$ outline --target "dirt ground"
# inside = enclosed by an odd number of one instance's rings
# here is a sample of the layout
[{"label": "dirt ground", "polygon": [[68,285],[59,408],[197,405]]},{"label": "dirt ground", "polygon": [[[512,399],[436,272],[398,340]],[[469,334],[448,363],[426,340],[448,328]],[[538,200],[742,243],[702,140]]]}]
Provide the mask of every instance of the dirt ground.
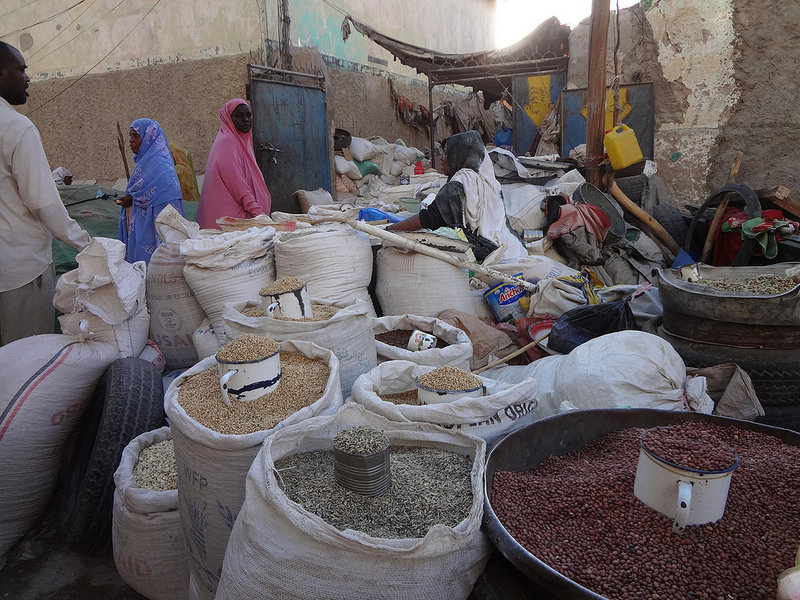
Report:
[{"label": "dirt ground", "polygon": [[55,508],[51,507],[44,516],[15,548],[5,568],[0,571],[0,599],[27,600],[147,600],[137,593],[122,580],[117,571],[111,553],[102,556],[88,557],[74,552],[64,547],[57,533]]}]

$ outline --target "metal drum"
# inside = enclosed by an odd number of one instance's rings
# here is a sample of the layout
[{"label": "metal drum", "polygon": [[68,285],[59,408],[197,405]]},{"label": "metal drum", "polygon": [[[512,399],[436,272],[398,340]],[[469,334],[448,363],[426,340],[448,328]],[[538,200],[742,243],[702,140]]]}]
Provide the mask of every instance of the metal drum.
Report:
[{"label": "metal drum", "polygon": [[538,421],[509,434],[496,443],[486,460],[484,527],[491,540],[505,557],[536,585],[541,586],[562,600],[604,600],[604,598],[561,574],[530,553],[511,536],[499,520],[491,505],[491,494],[494,474],[498,469],[522,472],[535,468],[551,455],[566,455],[602,438],[614,431],[632,428],[647,428],[691,422],[700,422],[725,426],[732,426],[773,436],[790,445],[800,446],[800,433],[739,420],[687,412],[676,412],[647,409],[610,409],[572,411]]}]

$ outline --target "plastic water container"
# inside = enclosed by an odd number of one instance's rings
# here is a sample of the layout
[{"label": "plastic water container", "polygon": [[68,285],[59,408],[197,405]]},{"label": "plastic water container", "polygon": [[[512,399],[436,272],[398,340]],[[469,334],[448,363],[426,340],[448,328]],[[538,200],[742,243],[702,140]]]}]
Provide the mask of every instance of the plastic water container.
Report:
[{"label": "plastic water container", "polygon": [[626,125],[621,124],[606,133],[604,140],[605,147],[613,169],[620,170],[640,161],[644,158],[634,131]]}]

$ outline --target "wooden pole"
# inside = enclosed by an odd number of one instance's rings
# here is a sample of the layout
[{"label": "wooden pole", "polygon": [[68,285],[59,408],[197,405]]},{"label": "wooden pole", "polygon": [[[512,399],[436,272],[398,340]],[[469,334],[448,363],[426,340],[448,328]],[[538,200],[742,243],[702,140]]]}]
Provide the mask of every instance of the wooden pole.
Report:
[{"label": "wooden pole", "polygon": [[119,121],[118,120],[116,124],[117,128],[117,138],[119,149],[121,153],[125,171],[127,179],[130,179],[130,172],[125,151],[124,137],[122,131]]},{"label": "wooden pole", "polygon": [[[707,264],[712,257],[716,231],[720,226],[729,202],[730,193],[726,193],[720,201],[708,230],[701,256],[701,262]],[[743,153],[737,150],[731,167],[727,183],[731,183],[735,182],[743,157]]]},{"label": "wooden pole", "polygon": [[429,74],[428,79],[429,114],[430,143],[431,153],[430,157],[431,163],[431,167],[435,169],[435,124],[433,110],[433,83]]},{"label": "wooden pole", "polygon": [[674,239],[652,216],[637,205],[625,195],[616,182],[612,181],[609,190],[614,199],[626,210],[651,228],[653,232],[667,247],[673,255],[677,256],[681,248]]},{"label": "wooden pole", "polygon": [[603,141],[605,128],[606,70],[606,54],[608,31],[610,16],[610,0],[593,0],[590,29],[587,96],[587,132],[586,157],[588,165],[586,180],[597,187],[601,187],[602,173],[597,165],[604,153]]},{"label": "wooden pole", "polygon": [[550,331],[525,346],[513,352],[506,356],[472,372],[475,375],[479,374],[490,369],[505,363],[539,344],[550,335]]}]

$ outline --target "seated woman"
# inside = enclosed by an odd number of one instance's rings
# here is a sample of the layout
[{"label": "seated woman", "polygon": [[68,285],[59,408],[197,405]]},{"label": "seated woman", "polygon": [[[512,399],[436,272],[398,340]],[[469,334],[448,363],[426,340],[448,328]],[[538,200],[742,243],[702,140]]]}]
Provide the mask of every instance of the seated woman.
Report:
[{"label": "seated woman", "polygon": [[388,230],[409,231],[424,228],[434,230],[440,227],[462,227],[478,260],[482,262],[492,253],[491,264],[503,259],[527,257],[528,253],[522,242],[509,225],[501,195],[501,187],[494,175],[492,164],[479,134],[473,130],[451,136],[445,142],[443,172],[450,177],[429,206],[413,217],[389,226]]},{"label": "seated woman", "polygon": [[237,218],[252,218],[263,213],[269,215],[271,208],[271,197],[255,157],[251,133],[252,123],[252,113],[247,102],[240,99],[232,99],[220,111],[220,128],[210,152],[199,200],[197,221],[201,228],[219,228],[216,222],[218,218],[226,216]]},{"label": "seated woman", "polygon": [[156,233],[155,220],[158,214],[169,205],[173,206],[184,216],[180,186],[165,135],[158,122],[150,119],[137,119],[130,124],[129,141],[136,165],[131,175],[126,189],[127,195],[117,199],[116,203],[122,207],[119,221],[118,238],[127,245],[125,259],[129,262],[144,261],[148,263],[154,251],[161,242]]}]

